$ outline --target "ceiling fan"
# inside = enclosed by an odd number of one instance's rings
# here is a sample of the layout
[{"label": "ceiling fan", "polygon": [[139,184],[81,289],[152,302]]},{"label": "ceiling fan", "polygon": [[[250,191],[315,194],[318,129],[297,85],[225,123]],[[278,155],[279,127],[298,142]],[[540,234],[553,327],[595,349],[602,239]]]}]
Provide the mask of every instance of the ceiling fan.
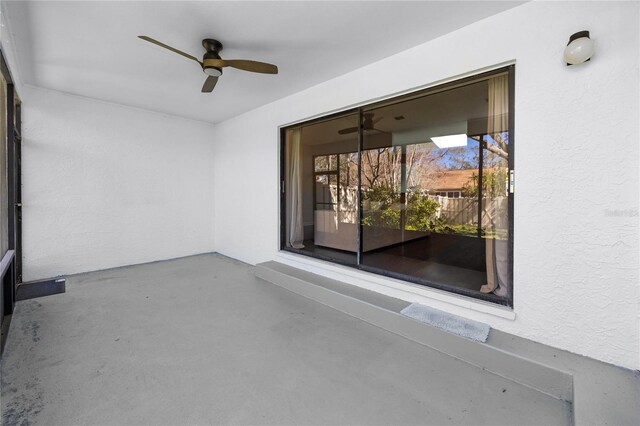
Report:
[{"label": "ceiling fan", "polygon": [[277,74],[278,70],[277,66],[271,64],[249,60],[240,60],[236,59],[230,60],[225,60],[220,57],[219,53],[223,48],[223,44],[214,39],[203,39],[202,44],[206,51],[201,62],[195,57],[156,40],[148,36],[140,35],[139,38],[162,47],[187,58],[196,61],[201,67],[204,73],[208,76],[204,83],[201,91],[204,93],[212,92],[218,80],[217,78],[223,74],[222,68],[226,67],[230,67],[246,71],[269,74]]},{"label": "ceiling fan", "polygon": [[[374,120],[374,113],[369,112],[363,114],[363,130],[376,130],[385,133],[387,133],[379,129],[374,128],[374,125],[383,119],[383,117],[380,117]],[[338,131],[338,134],[343,135],[358,132],[359,127],[351,127],[342,129]]]}]

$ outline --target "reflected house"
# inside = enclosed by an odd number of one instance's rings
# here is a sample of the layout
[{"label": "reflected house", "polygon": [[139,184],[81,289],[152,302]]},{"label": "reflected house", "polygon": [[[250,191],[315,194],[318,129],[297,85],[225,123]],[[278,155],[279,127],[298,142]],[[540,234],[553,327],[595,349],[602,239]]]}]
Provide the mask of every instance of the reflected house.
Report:
[{"label": "reflected house", "polygon": [[[449,170],[435,171],[423,176],[420,182],[419,187],[420,191],[429,195],[451,198],[477,197],[477,193],[476,189],[478,185],[479,173],[479,169],[462,169],[460,170]],[[490,175],[494,175],[500,169],[492,168],[486,168],[482,171],[485,176]],[[505,180],[505,192],[507,182]]]},{"label": "reflected house", "polygon": [[478,169],[464,169],[462,170],[449,170],[432,173],[424,176],[420,184],[420,189],[426,192],[430,195],[434,195],[451,198],[459,198],[465,196],[465,188],[472,184],[473,180],[478,178]]}]

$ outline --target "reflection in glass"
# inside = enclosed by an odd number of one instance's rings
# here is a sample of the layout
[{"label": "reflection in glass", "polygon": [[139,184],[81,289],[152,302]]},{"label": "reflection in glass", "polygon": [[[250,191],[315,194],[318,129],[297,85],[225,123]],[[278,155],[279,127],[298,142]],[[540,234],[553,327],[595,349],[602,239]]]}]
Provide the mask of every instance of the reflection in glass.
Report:
[{"label": "reflection in glass", "polygon": [[[287,130],[284,153],[295,152],[294,145],[298,147],[297,161],[292,160],[290,154],[285,164],[285,186],[286,190],[285,215],[285,246],[324,259],[355,265],[357,248],[358,194],[357,181],[358,159],[358,135],[357,131],[358,115],[353,114]],[[343,129],[355,128],[355,132],[340,133]],[[300,228],[293,227],[291,223],[300,223]],[[293,193],[296,187],[300,188],[300,193]]]},{"label": "reflection in glass", "polygon": [[511,298],[509,173],[510,167],[509,98],[508,73],[502,72],[442,90],[406,98],[362,111],[360,126],[358,113],[288,129],[285,142],[286,232],[286,246],[319,257],[412,281],[504,303]]}]

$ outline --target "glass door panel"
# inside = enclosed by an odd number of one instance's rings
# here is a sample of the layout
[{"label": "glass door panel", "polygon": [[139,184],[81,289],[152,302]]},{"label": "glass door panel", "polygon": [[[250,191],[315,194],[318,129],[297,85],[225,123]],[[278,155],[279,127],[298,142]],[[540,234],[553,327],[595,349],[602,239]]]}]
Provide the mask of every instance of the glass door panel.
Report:
[{"label": "glass door panel", "polygon": [[509,179],[510,136],[509,131],[509,91],[507,75],[499,75],[488,80],[488,97],[487,130],[482,140],[481,161],[481,195],[479,199],[481,203],[481,234],[485,240],[485,250],[487,283],[481,287],[480,292],[493,294],[504,297],[510,297],[511,281],[509,230],[510,226],[509,201],[510,196]]},{"label": "glass door panel", "polygon": [[284,194],[286,199],[283,220],[285,227],[283,234],[285,248],[292,249],[304,254],[350,265],[356,265],[358,205],[357,197],[358,189],[357,175],[358,163],[358,114],[350,114],[338,117],[287,129],[284,142],[285,164]]},{"label": "glass door panel", "polygon": [[[502,121],[508,117],[508,101],[500,104],[489,91],[494,84],[485,79],[454,88],[370,110],[363,112],[363,134],[361,176],[362,188],[362,247],[361,264],[363,268],[447,289],[454,288],[467,293],[495,293],[497,286],[489,286],[491,280],[500,275],[500,268],[508,258],[502,248],[507,231],[508,207],[505,185],[508,161],[499,155],[498,147],[505,148],[505,136],[495,130],[506,131],[493,117],[497,114]],[[501,192],[478,191],[490,181],[493,186],[500,186]],[[489,103],[494,108],[507,108],[498,112],[489,112]],[[491,129],[498,140],[486,135]]]},{"label": "glass door panel", "polygon": [[284,146],[284,181],[283,248],[360,268],[365,270],[502,304],[512,304],[512,228],[511,224],[513,197],[508,183],[513,165],[509,115],[512,107],[511,68],[377,104],[353,113],[287,128]]}]

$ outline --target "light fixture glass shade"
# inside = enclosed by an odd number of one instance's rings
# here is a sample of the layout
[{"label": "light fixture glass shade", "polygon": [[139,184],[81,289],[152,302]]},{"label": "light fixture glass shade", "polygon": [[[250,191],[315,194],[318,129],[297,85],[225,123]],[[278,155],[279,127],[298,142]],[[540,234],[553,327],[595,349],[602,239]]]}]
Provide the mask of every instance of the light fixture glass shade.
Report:
[{"label": "light fixture glass shade", "polygon": [[577,65],[589,60],[594,53],[594,46],[593,42],[589,37],[586,31],[587,35],[571,40],[564,51],[564,60],[569,65]]},{"label": "light fixture glass shade", "polygon": [[205,73],[206,74],[210,76],[218,77],[222,75],[222,71],[217,68],[213,67],[207,67],[203,69]]}]

